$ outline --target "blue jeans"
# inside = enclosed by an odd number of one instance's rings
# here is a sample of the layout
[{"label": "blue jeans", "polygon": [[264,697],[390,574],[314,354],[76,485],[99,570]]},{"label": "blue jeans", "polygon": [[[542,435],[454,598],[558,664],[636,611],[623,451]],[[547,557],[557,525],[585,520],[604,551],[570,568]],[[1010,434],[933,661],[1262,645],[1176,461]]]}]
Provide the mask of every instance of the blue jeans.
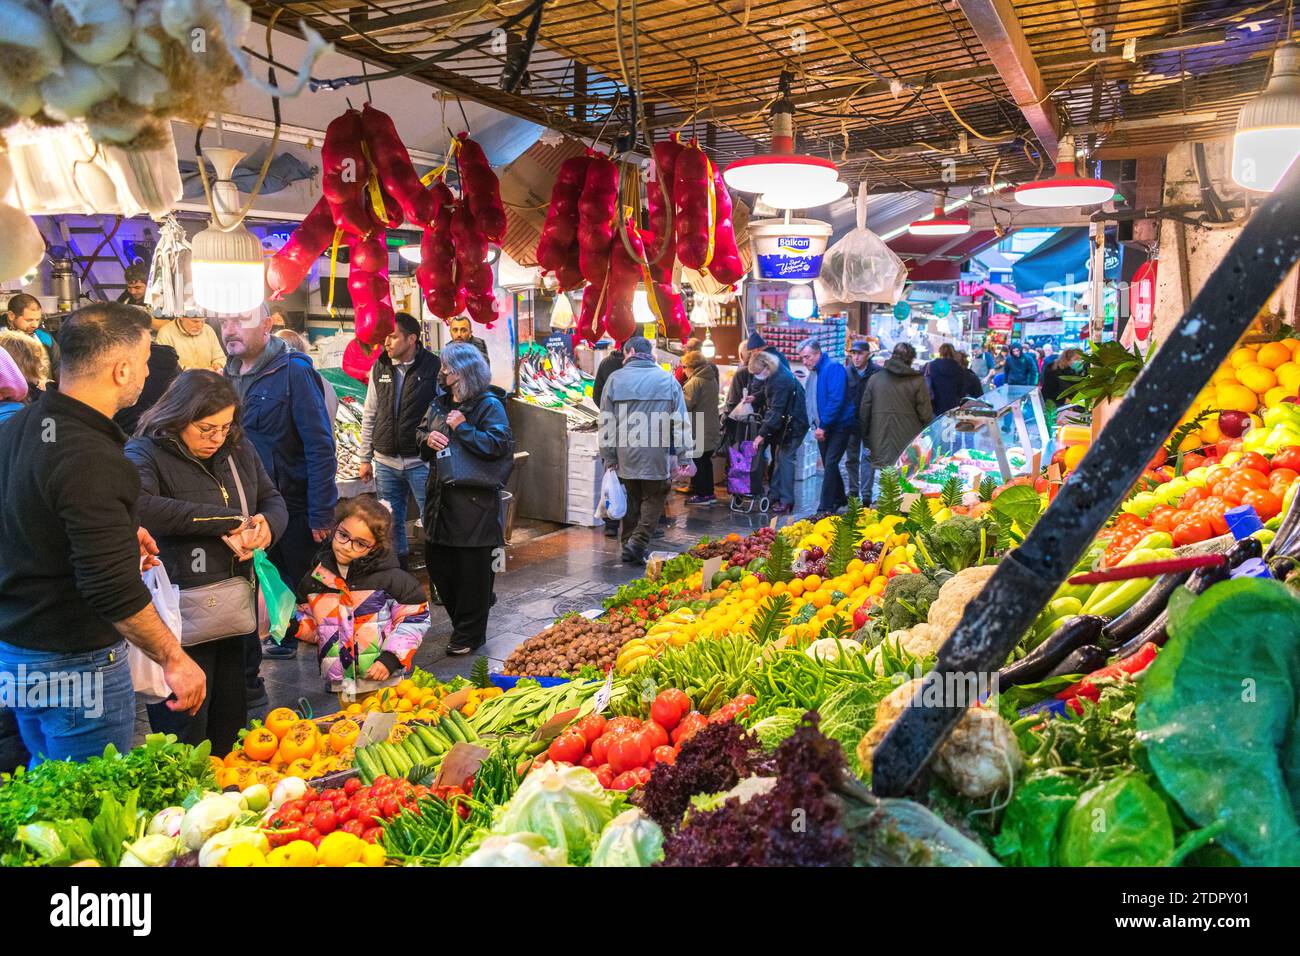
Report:
[{"label": "blue jeans", "polygon": [[394,468],[375,460],[373,466],[376,486],[379,498],[390,505],[394,522],[394,553],[400,556],[409,553],[406,530],[406,515],[409,489],[419,503],[424,501],[430,466],[423,462],[405,469]]},{"label": "blue jeans", "polygon": [[127,656],[128,644],[124,641],[97,651],[66,653],[31,650],[0,642],[0,678],[13,692],[11,713],[17,718],[18,730],[34,764],[44,759],[69,759],[78,761],[100,755],[110,742],[122,753],[131,748],[135,721],[135,700]]},{"label": "blue jeans", "polygon": [[824,439],[818,443],[823,465],[823,478],[818,509],[821,512],[836,512],[847,505],[844,482],[840,470],[840,465],[853,432],[848,428],[824,430]]},{"label": "blue jeans", "polygon": [[774,458],[769,497],[771,504],[794,505],[794,485],[795,459],[802,442],[798,443],[785,443],[775,447],[773,451]]},{"label": "blue jeans", "polygon": [[844,460],[844,469],[847,479],[846,485],[848,496],[860,498],[864,506],[871,504],[874,475],[874,467],[870,461],[870,453],[863,443],[855,428],[849,439]]}]

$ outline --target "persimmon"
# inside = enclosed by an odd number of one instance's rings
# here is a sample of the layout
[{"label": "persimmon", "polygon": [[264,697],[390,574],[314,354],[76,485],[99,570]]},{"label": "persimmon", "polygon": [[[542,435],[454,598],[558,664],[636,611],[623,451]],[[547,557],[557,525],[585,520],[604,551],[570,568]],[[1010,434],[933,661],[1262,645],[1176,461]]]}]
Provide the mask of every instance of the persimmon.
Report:
[{"label": "persimmon", "polygon": [[292,724],[279,744],[279,751],[283,758],[292,763],[301,758],[310,758],[315,755],[320,745],[319,732],[314,722],[307,720],[300,720]]},{"label": "persimmon", "polygon": [[273,732],[278,739],[282,739],[293,724],[300,719],[295,711],[287,707],[278,707],[269,712],[264,723],[267,728]]},{"label": "persimmon", "polygon": [[347,718],[337,721],[330,727],[329,738],[330,749],[336,754],[341,753],[348,747],[353,745],[358,737],[360,728],[356,721]]},{"label": "persimmon", "polygon": [[259,762],[269,761],[275,754],[280,742],[276,735],[269,729],[265,727],[260,727],[249,731],[245,737],[243,743],[244,754],[250,759]]}]

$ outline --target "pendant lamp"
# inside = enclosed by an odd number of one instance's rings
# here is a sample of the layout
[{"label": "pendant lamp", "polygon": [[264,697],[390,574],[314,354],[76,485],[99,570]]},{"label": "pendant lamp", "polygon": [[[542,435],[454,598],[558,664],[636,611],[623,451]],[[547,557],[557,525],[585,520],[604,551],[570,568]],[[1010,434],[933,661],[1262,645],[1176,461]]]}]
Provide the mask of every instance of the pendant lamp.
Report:
[{"label": "pendant lamp", "polygon": [[1015,198],[1022,205],[1050,208],[1065,208],[1100,204],[1112,198],[1116,190],[1114,184],[1106,180],[1077,176],[1075,166],[1075,142],[1073,136],[1067,135],[1060,139],[1055,176],[1048,179],[1035,181],[1016,187]]},{"label": "pendant lamp", "polygon": [[951,214],[945,213],[946,193],[936,198],[934,209],[931,217],[911,222],[908,228],[910,235],[918,236],[941,237],[964,235],[971,231],[968,214],[964,209]]},{"label": "pendant lamp", "polygon": [[203,153],[216,170],[216,179],[211,188],[214,217],[209,226],[194,237],[191,246],[191,273],[194,302],[202,309],[219,314],[247,313],[263,304],[265,297],[265,267],[261,242],[245,227],[240,216],[239,192],[231,177],[235,166],[245,154],[240,150],[219,146],[204,148]]},{"label": "pendant lamp", "polygon": [[1244,105],[1239,114],[1233,141],[1232,178],[1239,186],[1262,193],[1272,191],[1300,153],[1300,47],[1291,41],[1280,45],[1274,54],[1271,77],[1264,91]]}]

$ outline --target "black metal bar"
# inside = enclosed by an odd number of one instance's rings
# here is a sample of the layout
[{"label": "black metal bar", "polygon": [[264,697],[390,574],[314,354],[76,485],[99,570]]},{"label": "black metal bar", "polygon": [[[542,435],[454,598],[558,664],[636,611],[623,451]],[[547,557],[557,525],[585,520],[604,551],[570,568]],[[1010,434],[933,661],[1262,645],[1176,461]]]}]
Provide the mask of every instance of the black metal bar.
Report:
[{"label": "black metal bar", "polygon": [[1260,205],[1084,457],[1077,469],[1019,548],[1003,559],[939,653],[937,667],[927,675],[911,706],[906,708],[873,755],[873,791],[882,796],[904,795],[919,788],[926,765],[970,701],[943,694],[946,687],[968,687],[982,675],[996,671],[1123,498],[1199,392],[1300,257],[1300,163],[1296,163],[1273,194]]}]

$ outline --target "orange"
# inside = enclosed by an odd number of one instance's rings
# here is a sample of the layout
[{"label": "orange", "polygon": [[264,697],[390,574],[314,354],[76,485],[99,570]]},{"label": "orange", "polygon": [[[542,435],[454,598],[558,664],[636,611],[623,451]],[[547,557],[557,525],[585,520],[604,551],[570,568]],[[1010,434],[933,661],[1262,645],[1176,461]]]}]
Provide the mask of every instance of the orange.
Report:
[{"label": "orange", "polygon": [[820,610],[826,608],[830,602],[830,594],[828,591],[820,590],[813,594],[811,601],[814,607]]},{"label": "orange", "polygon": [[796,578],[789,581],[788,590],[791,595],[796,598],[800,597],[804,593],[806,586],[804,580]]},{"label": "orange", "polygon": [[821,586],[822,582],[820,576],[816,574],[810,574],[804,578],[804,590],[811,593],[817,591]]},{"label": "orange", "polygon": [[1242,366],[1237,369],[1237,378],[1240,383],[1258,395],[1262,395],[1278,384],[1276,376],[1272,370],[1258,364]]},{"label": "orange", "polygon": [[850,573],[857,571],[861,571],[866,564],[860,559],[854,558],[847,565],[846,570]]},{"label": "orange", "polygon": [[757,587],[758,583],[758,579],[753,575],[745,575],[741,581],[741,586],[743,590],[751,590]]},{"label": "orange", "polygon": [[1189,433],[1187,436],[1179,445],[1177,451],[1185,453],[1201,447],[1204,443],[1199,430]]},{"label": "orange", "polygon": [[1229,358],[1229,362],[1233,368],[1239,368],[1246,365],[1257,363],[1257,352],[1249,348],[1238,348],[1232,352]]},{"label": "orange", "polygon": [[1257,354],[1258,363],[1268,369],[1275,369],[1291,361],[1292,357],[1292,349],[1281,342],[1271,342],[1262,346]]},{"label": "orange", "polygon": [[399,682],[394,689],[399,696],[406,697],[413,691],[419,690],[412,680],[408,678]]},{"label": "orange", "polygon": [[1288,389],[1292,395],[1300,391],[1300,364],[1293,362],[1288,362],[1274,370],[1279,385]]},{"label": "orange", "polygon": [[1236,369],[1230,365],[1225,363],[1213,375],[1210,384],[1216,386],[1225,382],[1236,382]]},{"label": "orange", "polygon": [[773,589],[771,583],[764,581],[758,584],[757,591],[760,597],[765,598],[772,594]]},{"label": "orange", "polygon": [[789,587],[787,583],[783,581],[778,581],[772,584],[771,593],[774,596],[778,596],[788,593]]},{"label": "orange", "polygon": [[1086,454],[1089,447],[1088,445],[1073,445],[1066,448],[1063,458],[1063,462],[1067,471],[1071,471],[1075,469]]},{"label": "orange", "polygon": [[1283,386],[1279,385],[1268,390],[1264,396],[1264,404],[1270,408],[1282,403],[1284,399],[1296,393]]},{"label": "orange", "polygon": [[1252,390],[1241,384],[1223,384],[1216,390],[1216,403],[1221,409],[1239,411],[1247,413],[1254,412],[1258,404],[1258,397]]},{"label": "orange", "polygon": [[1212,416],[1204,421],[1200,429],[1200,436],[1203,443],[1207,445],[1215,444],[1222,436],[1220,429],[1217,422],[1217,416]]}]

